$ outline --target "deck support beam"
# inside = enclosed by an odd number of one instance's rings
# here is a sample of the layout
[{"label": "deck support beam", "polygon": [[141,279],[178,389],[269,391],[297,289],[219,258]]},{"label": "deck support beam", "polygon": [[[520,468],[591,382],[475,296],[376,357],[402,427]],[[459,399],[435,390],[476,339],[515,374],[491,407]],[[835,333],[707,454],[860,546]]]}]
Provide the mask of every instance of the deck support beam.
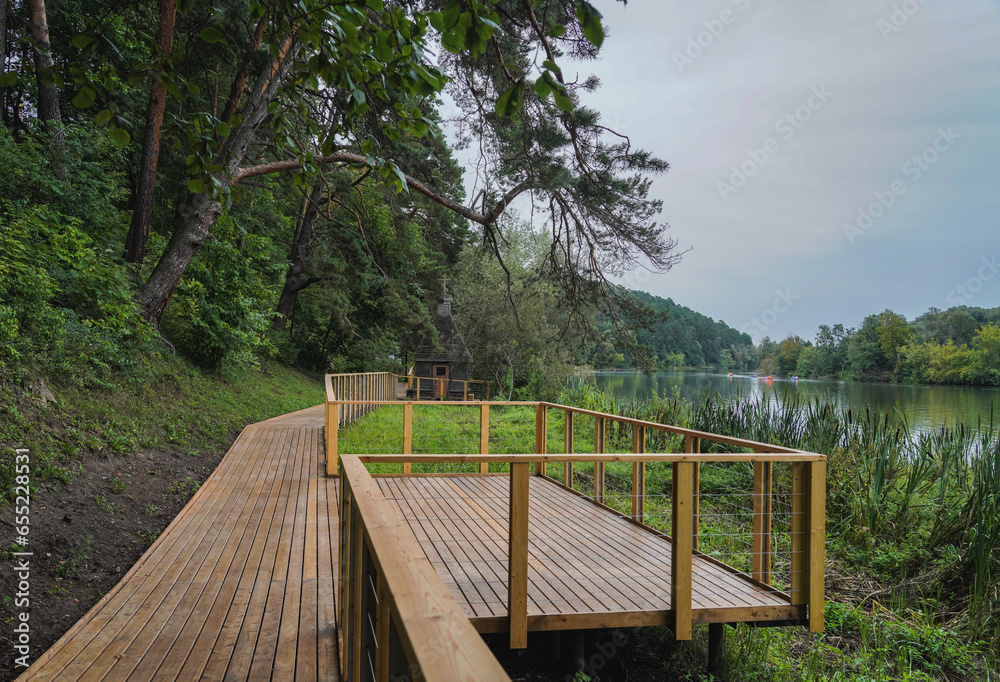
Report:
[{"label": "deck support beam", "polygon": [[675,620],[674,627],[676,640],[690,640],[692,635],[692,561],[693,539],[693,506],[692,493],[694,464],[688,462],[675,462],[673,466],[672,515],[671,606]]},{"label": "deck support beam", "polygon": [[791,522],[791,604],[796,605],[807,604],[809,608],[809,627],[811,632],[822,632],[824,624],[825,570],[825,493],[826,461],[813,462],[792,462]]},{"label": "deck support beam", "polygon": [[772,486],[773,466],[771,462],[762,461],[753,463],[754,476],[753,491],[752,565],[752,578],[770,585],[772,560]]},{"label": "deck support beam", "polygon": [[327,402],[326,407],[325,432],[326,438],[326,472],[328,476],[334,476],[338,475],[338,436],[340,416],[340,406],[335,403]]},{"label": "deck support beam", "polygon": [[512,463],[510,469],[508,583],[508,610],[510,625],[510,649],[523,649],[527,647],[527,616],[529,499],[529,465],[525,463]]}]

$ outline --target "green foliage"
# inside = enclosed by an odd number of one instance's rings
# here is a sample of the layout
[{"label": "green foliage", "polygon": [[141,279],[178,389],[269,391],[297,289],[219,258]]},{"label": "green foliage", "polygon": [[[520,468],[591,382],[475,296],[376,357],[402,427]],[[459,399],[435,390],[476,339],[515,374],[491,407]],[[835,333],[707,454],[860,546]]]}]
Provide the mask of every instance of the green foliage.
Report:
[{"label": "green foliage", "polygon": [[217,219],[211,236],[187,270],[174,296],[174,303],[163,320],[164,330],[182,351],[196,362],[210,368],[250,369],[259,366],[259,356],[272,352],[266,334],[270,326],[274,292],[267,286],[277,280],[280,271],[273,261],[272,242],[265,237],[244,232],[245,227],[228,214]]},{"label": "green foliage", "polygon": [[153,337],[152,329],[139,316],[124,269],[113,260],[107,259],[84,232],[78,219],[66,216],[45,205],[37,205],[25,210],[8,209],[0,218],[0,357],[8,368],[30,373],[59,377],[61,381],[91,386],[109,386],[123,378],[141,379],[147,370],[148,354],[141,350]]},{"label": "green foliage", "polygon": [[[757,355],[749,335],[738,331],[722,321],[716,321],[689,308],[675,303],[672,299],[665,299],[640,291],[629,291],[628,295],[638,303],[645,305],[660,316],[649,329],[635,329],[635,343],[650,349],[655,365],[666,367],[693,367],[708,366],[740,368],[757,367]],[[614,344],[610,353],[594,353],[590,360],[596,367],[625,367],[634,365],[633,355],[620,341]]]},{"label": "green foliage", "polygon": [[504,222],[505,245],[501,252],[502,264],[493,253],[474,246],[467,247],[460,256],[455,284],[456,322],[473,355],[472,377],[494,381],[494,394],[520,399],[536,399],[555,396],[570,368],[572,331],[574,322],[561,302],[555,287],[539,270],[548,247],[545,235],[533,232],[530,226],[515,220]]}]

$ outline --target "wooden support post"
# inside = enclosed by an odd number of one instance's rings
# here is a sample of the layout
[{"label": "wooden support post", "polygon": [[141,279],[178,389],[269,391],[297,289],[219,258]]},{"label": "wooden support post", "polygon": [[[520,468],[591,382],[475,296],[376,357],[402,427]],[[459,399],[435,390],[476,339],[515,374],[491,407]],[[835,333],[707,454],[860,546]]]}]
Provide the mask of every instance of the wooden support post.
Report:
[{"label": "wooden support post", "polygon": [[770,584],[772,556],[772,470],[773,464],[769,462],[754,462],[753,500],[752,559],[752,577],[766,584]]},{"label": "wooden support post", "polygon": [[338,437],[340,417],[340,406],[336,402],[327,404],[326,435],[326,471],[328,476],[334,476],[338,474]]},{"label": "wooden support post", "polygon": [[808,574],[809,624],[810,632],[822,632],[824,628],[825,590],[825,507],[826,485],[826,462],[809,462],[808,504],[809,518]]},{"label": "wooden support post", "polygon": [[[485,403],[480,406],[480,454],[489,454],[489,427],[490,423],[489,404]],[[488,473],[489,469],[489,464],[483,461],[480,465],[480,474]]]},{"label": "wooden support post", "polygon": [[[536,406],[536,434],[535,454],[545,454],[547,443],[547,408],[543,403]],[[544,461],[539,461],[535,463],[535,475],[545,475],[545,466]]]},{"label": "wooden support post", "polygon": [[[700,520],[700,463],[696,462],[693,466],[692,495],[693,504],[692,509],[692,537],[693,549],[697,550],[699,547],[699,539],[698,539]],[[685,452],[693,454],[700,453],[700,443],[701,439],[690,435],[685,435]]]},{"label": "wooden support post", "polygon": [[376,591],[377,600],[376,629],[376,641],[375,672],[376,682],[389,682],[390,625],[391,614],[390,603],[390,595],[388,594],[383,574],[380,572],[378,576]]},{"label": "wooden support post", "polygon": [[[575,413],[569,410],[564,410],[564,425],[564,452],[571,455],[574,451],[573,446],[574,426],[574,421]],[[566,462],[564,465],[564,484],[572,490],[573,484],[573,462]]]},{"label": "wooden support post", "polygon": [[[403,454],[412,454],[412,432],[413,410],[413,404],[408,402],[404,404],[403,437]],[[412,467],[411,462],[404,462],[402,468],[403,475],[410,475]]]},{"label": "wooden support post", "polygon": [[469,382],[464,380],[463,385],[463,399],[464,401],[468,401],[468,396]]},{"label": "wooden support post", "polygon": [[[645,497],[645,462],[635,461],[633,465],[632,480],[632,518],[641,523],[644,519]],[[645,452],[645,426],[633,425],[633,453],[641,454]]]},{"label": "wooden support post", "polygon": [[709,623],[708,659],[707,672],[714,677],[720,677],[722,670],[722,653],[724,641],[724,623]]},{"label": "wooden support post", "polygon": [[808,464],[803,462],[792,462],[791,467],[791,519],[790,538],[791,604],[796,605],[806,604],[809,598],[808,589],[808,513],[807,500]]},{"label": "wooden support post", "polygon": [[508,609],[510,624],[510,649],[523,649],[527,647],[527,595],[528,573],[529,489],[529,463],[515,462],[510,465],[509,535],[508,586]]},{"label": "wooden support post", "polygon": [[[603,504],[604,500],[605,468],[604,462],[595,461],[593,469],[594,485],[594,498],[596,502]],[[595,416],[595,454],[603,454],[605,451],[605,422],[604,418]]]},{"label": "wooden support post", "polygon": [[672,499],[671,605],[675,620],[674,628],[676,640],[690,640],[692,635],[692,594],[693,508],[692,492],[693,478],[693,464],[689,462],[675,462],[673,466]]}]

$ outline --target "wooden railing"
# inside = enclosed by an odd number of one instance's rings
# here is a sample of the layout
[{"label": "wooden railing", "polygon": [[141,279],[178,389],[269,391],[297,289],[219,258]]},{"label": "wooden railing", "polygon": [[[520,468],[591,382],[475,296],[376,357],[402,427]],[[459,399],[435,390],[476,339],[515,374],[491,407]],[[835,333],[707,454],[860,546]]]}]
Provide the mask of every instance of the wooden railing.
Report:
[{"label": "wooden railing", "polygon": [[[672,545],[671,593],[677,639],[690,639],[693,620],[691,567],[694,555],[707,558],[700,550],[702,465],[741,462],[752,465],[752,526],[752,565],[746,579],[773,588],[772,553],[776,541],[772,526],[774,465],[788,466],[788,531],[787,592],[775,588],[807,621],[811,632],[822,632],[824,619],[825,511],[826,456],[747,440],[545,402],[469,402],[431,403],[411,401],[368,401],[334,400],[333,416],[358,404],[368,407],[390,404],[402,407],[402,453],[340,455],[352,467],[368,462],[401,463],[403,475],[422,475],[413,471],[413,463],[443,464],[454,463],[476,464],[479,474],[487,474],[490,464],[506,466],[510,477],[508,585],[511,647],[525,647],[527,627],[528,474],[533,464],[534,475],[543,476],[577,493],[573,468],[583,463],[592,464],[592,495],[595,503],[605,506],[607,493],[605,476],[607,463],[624,462],[632,464],[630,520],[669,539]],[[463,407],[479,413],[479,454],[414,454],[414,404],[429,409]],[[492,409],[521,406],[534,409],[534,454],[490,454],[490,414]],[[668,536],[647,523],[646,464],[658,462],[671,464],[670,531]],[[683,437],[683,452],[646,453],[649,436],[655,432]],[[631,453],[606,453],[610,425],[632,429]],[[593,421],[593,453],[577,453],[577,426],[583,418]],[[550,453],[549,413],[561,410],[564,434],[557,453]],[[331,410],[328,402],[328,471],[336,472],[337,450],[336,420],[330,420]],[[707,441],[752,452],[703,452]],[[562,482],[547,476],[546,467],[560,465]]]},{"label": "wooden railing", "polygon": [[341,475],[340,533],[339,620],[342,632],[341,669],[343,679],[383,681],[406,679],[446,682],[457,680],[510,681],[505,672],[431,566],[406,523],[381,493],[362,463],[354,456],[344,459]]},{"label": "wooden railing", "polygon": [[425,399],[448,400],[490,400],[492,396],[492,382],[483,380],[461,380],[453,379],[396,375],[398,380],[406,382],[407,395],[417,400]]}]

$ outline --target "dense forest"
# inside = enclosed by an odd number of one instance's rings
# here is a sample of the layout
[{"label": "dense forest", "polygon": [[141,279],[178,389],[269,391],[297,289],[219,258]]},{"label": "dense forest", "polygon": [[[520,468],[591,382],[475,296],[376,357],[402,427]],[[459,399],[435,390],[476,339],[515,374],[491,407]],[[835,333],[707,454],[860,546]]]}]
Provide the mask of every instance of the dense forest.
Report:
[{"label": "dense forest", "polygon": [[820,326],[813,343],[792,335],[777,344],[766,337],[757,348],[760,357],[759,372],[797,374],[804,377],[830,377],[880,381],[903,381],[942,384],[1000,385],[1000,308],[989,309],[958,306],[943,311],[934,307],[911,322],[891,310],[867,316],[859,328],[846,328],[841,324]]},{"label": "dense forest", "polygon": [[[176,353],[211,371],[240,372],[270,357],[312,372],[399,369],[414,338],[429,330],[428,311],[446,276],[453,279],[471,267],[499,269],[502,279],[467,277],[457,285],[468,298],[499,309],[514,303],[518,286],[537,281],[550,288],[559,335],[606,345],[617,335],[626,348],[637,348],[625,331],[653,320],[653,314],[607,282],[641,261],[662,273],[679,258],[658,217],[661,203],[646,196],[652,178],[668,166],[609,129],[583,100],[600,82],[565,78],[561,65],[595,59],[605,36],[601,16],[591,4],[574,0],[515,2],[441,0],[413,3],[235,0],[212,3],[170,0],[133,2],[4,0],[0,6],[0,356],[8,379],[44,378],[94,387],[142,383],[159,356]],[[534,203],[535,230],[547,235],[516,279],[503,258],[517,249],[508,207],[516,198]],[[474,196],[468,197],[448,140],[479,155]],[[528,383],[541,358],[530,354],[505,362],[509,382]],[[458,108],[449,122],[438,113],[445,92]],[[516,311],[507,336],[529,334]],[[503,296],[487,300],[499,285]]]},{"label": "dense forest", "polygon": [[[712,366],[722,369],[751,369],[757,366],[758,356],[750,336],[731,327],[724,322],[715,320],[674,302],[640,291],[629,291],[627,296],[658,314],[655,321],[651,326],[635,329],[635,342],[652,356],[657,366],[673,368]],[[636,363],[633,351],[620,342],[612,346],[610,354],[597,348],[590,359],[594,365],[607,368],[632,366]]]}]

